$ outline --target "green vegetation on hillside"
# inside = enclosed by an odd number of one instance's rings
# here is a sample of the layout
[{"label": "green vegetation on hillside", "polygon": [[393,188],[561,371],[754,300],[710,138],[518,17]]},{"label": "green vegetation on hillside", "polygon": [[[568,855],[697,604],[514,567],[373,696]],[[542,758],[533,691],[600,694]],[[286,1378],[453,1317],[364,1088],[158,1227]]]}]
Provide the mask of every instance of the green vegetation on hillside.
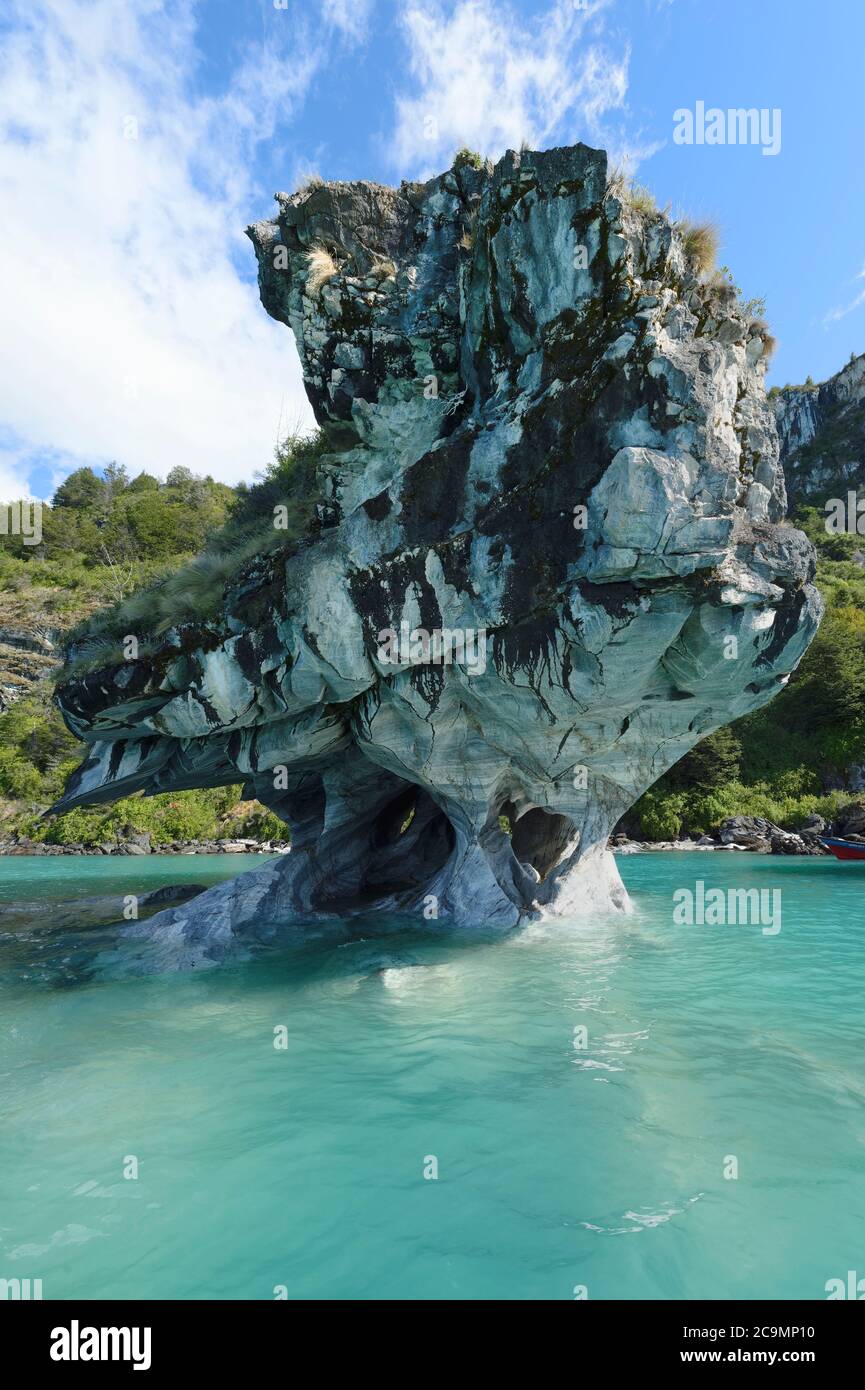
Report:
[{"label": "green vegetation on hillside", "polygon": [[240,785],[144,797],[139,794],[108,804],[73,809],[58,817],[45,818],[42,812],[61,794],[66,779],[86,753],[67,729],[42,690],[17,702],[0,717],[0,835],[16,833],[39,842],[62,845],[80,843],[89,846],[126,838],[137,833],[149,832],[154,846],[179,841],[245,837],[285,840],[288,830],[279,818],[255,802],[240,802]]},{"label": "green vegetation on hillside", "polygon": [[232,493],[221,516],[213,519],[194,557],[178,557],[181,562],[145,578],[117,603],[98,611],[69,634],[76,647],[75,663],[79,666],[120,659],[115,653],[120,639],[130,632],[140,637],[142,651],[146,651],[148,640],[157,639],[170,628],[179,624],[212,620],[221,614],[226,585],[234,578],[244,563],[256,555],[293,546],[312,528],[320,499],[316,484],[316,466],[326,445],[323,434],[310,437],[292,436],[275,448],[274,457],[253,486],[242,484]]},{"label": "green vegetation on hillside", "polygon": [[[102,478],[89,468],[76,469],[57,489],[50,506],[42,506],[42,543],[28,547],[18,535],[3,536],[0,546],[0,584],[4,626],[14,630],[17,639],[50,631],[60,646],[73,640],[84,661],[108,660],[119,635],[140,634],[142,645],[174,624],[217,616],[227,582],[251,554],[297,541],[312,525],[317,499],[313,473],[324,444],[319,436],[285,440],[256,482],[232,488],[178,466],[162,481],[144,472],[131,480],[122,466],[110,465]],[[240,802],[240,786],[131,797],[112,804],[74,809],[58,817],[44,818],[44,811],[59,797],[67,777],[87,752],[66,729],[52,701],[52,682],[35,677],[20,698],[0,715],[0,835],[17,834],[48,843],[92,845],[134,833],[150,832],[152,843],[245,836],[282,840],[288,836],[284,822],[255,802]],[[274,507],[283,508],[275,524]]]},{"label": "green vegetation on hillside", "polygon": [[76,470],[57,488],[50,506],[42,506],[42,543],[33,547],[14,535],[3,537],[3,558],[29,562],[81,561],[118,567],[145,561],[168,561],[183,553],[193,553],[203,547],[209,535],[227,520],[235,500],[234,490],[209,478],[197,478],[187,468],[175,467],[164,482],[144,472],[131,480],[122,466],[111,464],[101,479],[89,466]]},{"label": "green vegetation on hillside", "polygon": [[143,472],[130,480],[122,467],[109,464],[104,480],[87,467],[76,470],[58,488],[50,505],[42,505],[42,539],[40,545],[27,545],[19,535],[4,535],[0,547],[0,591],[3,595],[5,624],[26,627],[38,623],[62,631],[105,606],[115,604],[196,553],[215,530],[226,523],[236,503],[234,490],[209,478],[195,478],[187,468],[174,468],[164,483]]}]

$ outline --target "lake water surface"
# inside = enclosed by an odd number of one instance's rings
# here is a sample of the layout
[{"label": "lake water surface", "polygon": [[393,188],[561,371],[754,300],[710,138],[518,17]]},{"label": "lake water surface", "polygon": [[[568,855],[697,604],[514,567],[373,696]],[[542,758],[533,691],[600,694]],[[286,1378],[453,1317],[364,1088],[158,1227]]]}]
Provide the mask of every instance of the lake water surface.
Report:
[{"label": "lake water surface", "polygon": [[[372,917],[333,927],[256,959],[203,972],[142,977],[93,968],[110,932],[60,929],[44,917],[0,936],[0,1278],[42,1278],[44,1298],[272,1299],[283,1288],[290,1299],[569,1299],[584,1285],[590,1299],[825,1298],[826,1280],[865,1270],[865,867],[828,860],[692,853],[625,856],[617,862],[637,907],[633,917],[538,924],[510,934]],[[134,893],[168,883],[207,882],[263,864],[260,857],[0,859],[0,903]],[[782,928],[674,926],[672,893],[699,879],[710,886],[782,889]]]}]

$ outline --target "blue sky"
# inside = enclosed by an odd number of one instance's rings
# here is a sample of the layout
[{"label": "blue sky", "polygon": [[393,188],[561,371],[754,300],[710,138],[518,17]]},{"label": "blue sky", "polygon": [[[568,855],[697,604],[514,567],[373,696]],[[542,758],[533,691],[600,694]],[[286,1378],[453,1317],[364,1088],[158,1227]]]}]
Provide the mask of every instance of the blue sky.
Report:
[{"label": "blue sky", "polygon": [[[525,139],[540,148],[580,139],[606,148],[675,213],[714,219],[722,235],[722,258],[747,297],[763,295],[779,344],[769,381],[821,380],[865,347],[865,182],[860,176],[865,100],[865,7],[860,0],[825,0],[821,6],[772,0],[526,0],[45,0],[6,0],[0,30],[0,276],[4,305],[0,350],[0,495],[47,495],[72,468],[111,460],[163,474],[178,462],[229,481],[247,478],[267,460],[278,432],[309,419],[291,336],[260,309],[245,223],[271,214],[273,192],[293,189],[305,174],[395,182],[438,172],[462,143],[494,156]],[[674,112],[697,104],[781,110],[781,149],[769,157],[756,145],[675,144]]]}]

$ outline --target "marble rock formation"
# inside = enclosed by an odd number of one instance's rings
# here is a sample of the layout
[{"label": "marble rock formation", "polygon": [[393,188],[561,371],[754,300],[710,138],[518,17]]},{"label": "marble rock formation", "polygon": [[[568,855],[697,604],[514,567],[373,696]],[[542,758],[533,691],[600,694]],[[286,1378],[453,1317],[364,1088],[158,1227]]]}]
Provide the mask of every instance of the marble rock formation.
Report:
[{"label": "marble rock formation", "polygon": [[309,398],[328,443],[317,469],[322,502],[309,533],[248,563],[227,586],[221,620],[173,629],[145,657],[68,680],[58,697],[70,728],[91,744],[91,755],[71,779],[62,807],[125,795],[237,782],[290,823],[293,851],[135,929],[162,941],[174,963],[205,961],[302,918],[371,910],[417,913],[419,919],[512,925],[538,916],[629,905],[606,845],[610,829],[641,793],[704,735],[773,698],[803,654],[821,616],[809,542],[788,523],[775,422],[764,391],[765,343],[724,283],[701,276],[667,217],[637,209],[608,174],[605,153],[581,146],[505,154],[494,167],[462,165],[423,184],[319,183],[277,199],[278,216],[250,227],[265,309],[294,332]]}]

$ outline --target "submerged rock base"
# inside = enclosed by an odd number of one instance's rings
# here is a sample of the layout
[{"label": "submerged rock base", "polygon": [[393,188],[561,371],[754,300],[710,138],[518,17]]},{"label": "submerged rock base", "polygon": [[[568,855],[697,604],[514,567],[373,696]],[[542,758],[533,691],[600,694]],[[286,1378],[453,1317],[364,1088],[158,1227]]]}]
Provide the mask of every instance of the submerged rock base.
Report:
[{"label": "submerged rock base", "polygon": [[309,934],[319,923],[356,916],[364,921],[383,912],[409,926],[414,915],[419,926],[430,930],[439,919],[446,926],[509,928],[525,921],[558,916],[574,918],[632,911],[630,902],[611,853],[597,849],[581,860],[572,873],[560,879],[554,899],[542,909],[537,903],[533,910],[504,902],[498,892],[490,894],[488,907],[481,894],[474,895],[471,908],[463,906],[458,913],[446,907],[440,918],[437,895],[431,892],[413,902],[392,897],[363,905],[354,901],[349,909],[312,912],[299,906],[286,858],[225,881],[199,894],[193,901],[122,929],[121,936],[144,947],[142,957],[147,969],[196,969],[248,954],[258,947],[288,942],[299,933]]}]

